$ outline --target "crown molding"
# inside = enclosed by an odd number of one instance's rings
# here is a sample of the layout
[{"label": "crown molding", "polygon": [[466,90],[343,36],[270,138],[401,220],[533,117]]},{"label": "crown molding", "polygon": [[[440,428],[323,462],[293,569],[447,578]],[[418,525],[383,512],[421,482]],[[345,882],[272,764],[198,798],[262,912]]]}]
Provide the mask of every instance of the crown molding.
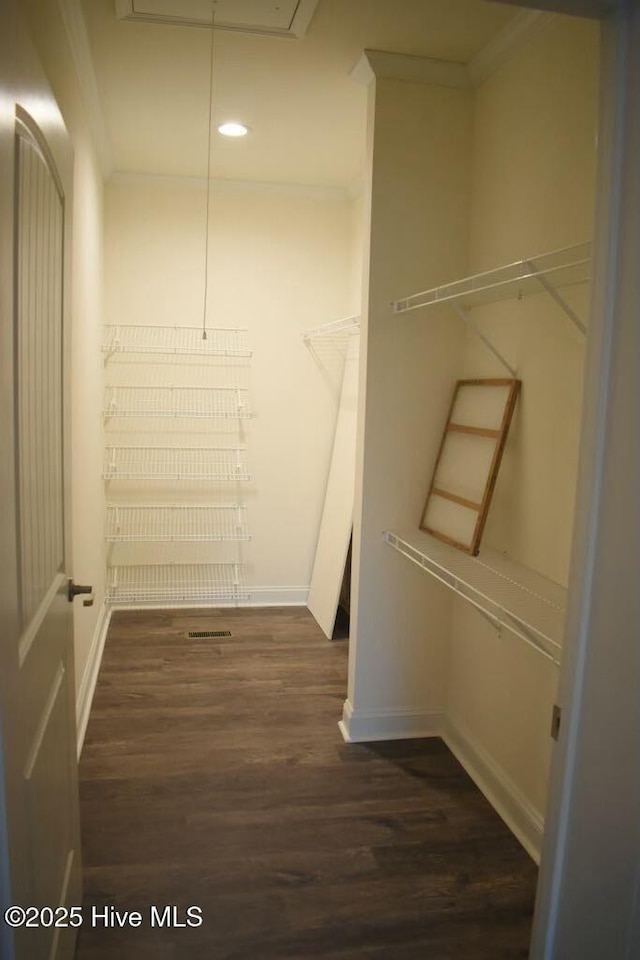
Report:
[{"label": "crown molding", "polygon": [[466,66],[463,64],[423,57],[393,53],[387,51],[365,50],[351,72],[352,79],[366,87],[376,78],[380,77],[455,88],[470,88],[471,82]]},{"label": "crown molding", "polygon": [[557,15],[537,10],[524,10],[487,43],[467,64],[375,50],[365,50],[351,71],[352,80],[367,87],[377,78],[381,77],[462,89],[477,87],[499,70],[522,46],[551,22]]},{"label": "crown molding", "polygon": [[100,99],[87,30],[81,6],[81,0],[58,0],[58,4],[67,36],[78,80],[81,96],[84,104],[88,126],[92,135],[101,170],[106,181],[113,171],[113,159]]},{"label": "crown molding", "polygon": [[555,18],[556,14],[552,13],[545,13],[538,10],[523,11],[510,22],[471,59],[467,65],[467,69],[472,83],[477,87],[491,77],[505,63],[529,40],[544,28]]},{"label": "crown molding", "polygon": [[[249,181],[226,179],[211,179],[211,194],[233,195],[257,194],[296,197],[344,203],[351,199],[348,186],[332,186],[312,184],[302,184],[260,181]],[[132,172],[116,171],[109,177],[108,186],[142,187],[200,192],[205,192],[207,184],[206,178],[174,175],[157,175]]]}]

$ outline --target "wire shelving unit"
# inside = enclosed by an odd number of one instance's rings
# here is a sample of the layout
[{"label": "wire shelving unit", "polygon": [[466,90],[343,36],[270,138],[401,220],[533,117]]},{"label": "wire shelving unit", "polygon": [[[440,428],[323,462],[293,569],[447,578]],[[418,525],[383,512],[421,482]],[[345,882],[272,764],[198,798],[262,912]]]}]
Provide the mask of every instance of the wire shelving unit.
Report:
[{"label": "wire shelving unit", "polygon": [[[113,324],[104,327],[103,356],[109,364],[120,363],[120,372],[114,372],[105,391],[104,410],[106,437],[103,472],[105,481],[141,481],[132,488],[111,489],[111,501],[107,505],[105,537],[108,544],[107,599],[113,605],[235,604],[250,598],[243,581],[242,542],[249,541],[246,510],[238,489],[214,492],[210,485],[247,483],[252,480],[247,464],[243,422],[252,417],[249,391],[237,379],[251,354],[246,329],[209,328],[204,336],[201,327]],[[166,436],[169,418],[181,418],[180,437]],[[173,502],[152,503],[162,483],[170,484],[170,491],[159,495]],[[230,547],[210,547],[215,542],[232,544],[233,562],[208,562],[229,557]],[[120,418],[143,419],[146,423],[119,423]],[[202,423],[204,419],[227,421],[216,425]],[[124,385],[125,361],[129,364]],[[131,430],[142,435],[132,437]]]},{"label": "wire shelving unit", "polygon": [[246,482],[252,479],[246,465],[246,451],[244,447],[223,447],[215,448],[193,447],[131,446],[107,446],[105,453],[103,476],[108,480],[199,481]]},{"label": "wire shelving unit", "polygon": [[479,557],[472,557],[421,531],[398,533],[388,531],[384,533],[384,540],[396,550],[471,604],[497,628],[506,628],[557,665],[560,661],[565,615],[566,589],[536,572],[505,557],[501,554],[484,548]]},{"label": "wire shelving unit", "polygon": [[141,504],[108,504],[105,538],[108,542],[206,542],[225,541],[232,542],[249,541],[245,506],[238,504],[227,505]]},{"label": "wire shelving unit", "polygon": [[588,281],[591,274],[591,242],[586,242],[574,246],[524,259],[450,283],[442,285],[396,300],[393,304],[394,312],[400,313],[457,300],[466,310],[491,302],[539,293],[543,290],[548,290],[547,285],[555,289]]},{"label": "wire shelving unit", "polygon": [[302,334],[304,343],[324,377],[337,395],[341,387],[346,359],[353,347],[360,332],[360,316],[353,316],[330,322],[308,330]]},{"label": "wire shelving unit", "polygon": [[236,563],[220,563],[216,564],[158,564],[113,566],[109,570],[107,598],[113,604],[172,603],[205,603],[236,602],[249,599],[250,595],[244,586],[241,565]]},{"label": "wire shelving unit", "polygon": [[360,316],[354,316],[337,320],[308,330],[303,333],[303,340],[307,344],[315,340],[328,340],[341,339],[345,337],[359,334],[360,330]]},{"label": "wire shelving unit", "polygon": [[252,354],[248,346],[247,329],[219,328],[208,329],[206,339],[202,335],[202,327],[157,326],[135,325],[113,325],[105,326],[103,352],[112,360],[127,354],[147,355],[151,360],[160,356],[223,357],[250,358]]},{"label": "wire shelving unit", "polygon": [[470,317],[470,311],[474,308],[486,304],[508,299],[521,299],[532,294],[546,292],[556,303],[575,327],[584,335],[587,331],[585,323],[560,292],[562,288],[587,282],[591,276],[591,242],[586,242],[524,259],[450,283],[419,292],[392,302],[394,313],[401,314],[422,308],[449,303],[454,310],[512,377],[517,376],[516,371]]},{"label": "wire shelving unit", "polygon": [[252,417],[247,389],[234,388],[110,386],[106,388],[104,411],[105,418],[137,417],[247,419]]}]

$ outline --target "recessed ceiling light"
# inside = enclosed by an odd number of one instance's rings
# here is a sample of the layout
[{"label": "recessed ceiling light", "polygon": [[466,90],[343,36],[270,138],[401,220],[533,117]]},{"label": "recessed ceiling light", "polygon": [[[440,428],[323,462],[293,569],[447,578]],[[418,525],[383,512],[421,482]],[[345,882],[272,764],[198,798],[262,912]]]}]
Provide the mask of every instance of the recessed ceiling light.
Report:
[{"label": "recessed ceiling light", "polygon": [[238,122],[226,122],[218,126],[218,130],[222,135],[230,137],[243,137],[249,132],[249,128],[243,124]]}]

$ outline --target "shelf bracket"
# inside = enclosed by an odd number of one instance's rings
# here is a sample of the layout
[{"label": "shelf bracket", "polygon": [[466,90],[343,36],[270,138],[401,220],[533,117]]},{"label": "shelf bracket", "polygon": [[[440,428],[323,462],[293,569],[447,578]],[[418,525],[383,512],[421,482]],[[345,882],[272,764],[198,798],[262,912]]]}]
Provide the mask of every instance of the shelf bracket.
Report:
[{"label": "shelf bracket", "polygon": [[511,617],[507,610],[501,611],[501,616],[494,614],[465,591],[457,586],[459,581],[455,580],[456,586],[453,587],[454,592],[472,605],[481,616],[492,625],[500,637],[504,628],[516,635],[527,644],[543,655],[558,667],[561,662],[532,634],[520,620]]},{"label": "shelf bracket", "polygon": [[476,601],[471,598],[462,590],[456,588],[455,592],[474,606],[476,610],[496,631],[500,636],[504,625],[499,618],[483,607]]},{"label": "shelf bracket", "polygon": [[535,265],[526,259],[523,263],[530,271],[532,276],[539,282],[542,287],[563,311],[575,326],[580,330],[584,336],[587,332],[587,328],[575,311],[569,305],[548,280],[544,275],[542,275]]},{"label": "shelf bracket", "polygon": [[467,310],[462,306],[456,302],[452,302],[452,306],[455,311],[468,327],[483,343],[499,362],[509,373],[514,380],[517,376],[516,371],[495,348],[492,344],[471,319]]}]

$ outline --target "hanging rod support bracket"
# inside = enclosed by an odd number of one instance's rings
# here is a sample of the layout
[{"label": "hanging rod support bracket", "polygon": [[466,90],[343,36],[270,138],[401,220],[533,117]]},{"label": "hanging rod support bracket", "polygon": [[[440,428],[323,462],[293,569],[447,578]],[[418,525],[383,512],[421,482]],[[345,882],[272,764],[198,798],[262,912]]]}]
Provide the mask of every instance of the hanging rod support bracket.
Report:
[{"label": "hanging rod support bracket", "polygon": [[473,333],[482,341],[485,346],[494,356],[498,361],[509,373],[512,378],[516,378],[516,371],[495,348],[488,338],[484,335],[471,319],[468,310],[458,303],[454,301],[451,305],[455,311]]}]

